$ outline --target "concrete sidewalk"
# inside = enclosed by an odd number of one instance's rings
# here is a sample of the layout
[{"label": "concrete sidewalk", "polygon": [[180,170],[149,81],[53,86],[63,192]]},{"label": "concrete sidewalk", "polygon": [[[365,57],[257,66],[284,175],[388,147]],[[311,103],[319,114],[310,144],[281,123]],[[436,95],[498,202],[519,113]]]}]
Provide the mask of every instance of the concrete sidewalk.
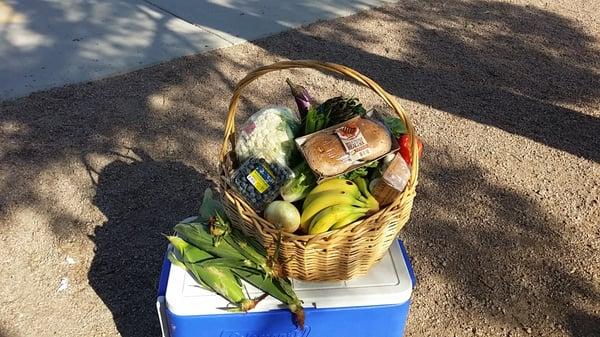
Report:
[{"label": "concrete sidewalk", "polygon": [[179,0],[109,0],[105,1],[85,0],[0,0],[0,101],[22,96],[32,92],[66,84],[92,80],[133,70],[177,57],[229,46],[289,29],[322,19],[344,16],[379,5],[388,1],[374,0],[336,0],[284,1],[276,0],[260,1],[238,0],[197,1]]}]

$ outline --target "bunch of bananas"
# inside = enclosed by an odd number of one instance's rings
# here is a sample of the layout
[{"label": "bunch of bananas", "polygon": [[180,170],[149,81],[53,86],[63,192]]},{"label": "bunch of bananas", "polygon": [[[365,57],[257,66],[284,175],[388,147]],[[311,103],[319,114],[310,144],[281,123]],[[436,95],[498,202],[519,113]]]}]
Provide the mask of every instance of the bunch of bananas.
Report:
[{"label": "bunch of bananas", "polygon": [[305,233],[312,234],[319,234],[334,229],[338,229],[354,222],[368,214],[375,212],[380,209],[377,201],[369,192],[366,181],[362,178],[357,178],[353,181],[340,178],[334,178],[323,182],[315,187],[307,196],[303,204],[303,210],[301,216],[301,228]]}]

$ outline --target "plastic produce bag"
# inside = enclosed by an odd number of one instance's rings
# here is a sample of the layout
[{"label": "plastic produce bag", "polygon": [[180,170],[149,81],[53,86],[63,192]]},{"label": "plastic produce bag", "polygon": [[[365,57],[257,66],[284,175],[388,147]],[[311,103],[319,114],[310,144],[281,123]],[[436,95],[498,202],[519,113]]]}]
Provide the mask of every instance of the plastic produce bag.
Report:
[{"label": "plastic produce bag", "polygon": [[381,177],[373,180],[371,191],[376,200],[383,206],[390,204],[403,192],[410,178],[410,169],[400,154],[397,153],[392,161],[387,166],[383,168],[383,173]]},{"label": "plastic produce bag", "polygon": [[294,139],[300,128],[300,121],[297,115],[293,111],[286,107],[269,107],[260,110],[252,115],[242,126],[237,136],[235,150],[239,162],[243,162],[252,157],[265,159],[268,163],[276,163],[285,167],[290,167],[296,154]]}]

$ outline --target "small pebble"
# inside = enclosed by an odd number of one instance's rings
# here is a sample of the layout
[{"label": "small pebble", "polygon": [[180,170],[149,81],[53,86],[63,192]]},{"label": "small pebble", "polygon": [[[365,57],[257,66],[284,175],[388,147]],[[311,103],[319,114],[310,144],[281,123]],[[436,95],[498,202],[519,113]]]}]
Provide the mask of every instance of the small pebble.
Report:
[{"label": "small pebble", "polygon": [[69,285],[69,281],[68,278],[64,277],[63,277],[60,282],[59,289],[56,291],[61,292],[67,289]]}]

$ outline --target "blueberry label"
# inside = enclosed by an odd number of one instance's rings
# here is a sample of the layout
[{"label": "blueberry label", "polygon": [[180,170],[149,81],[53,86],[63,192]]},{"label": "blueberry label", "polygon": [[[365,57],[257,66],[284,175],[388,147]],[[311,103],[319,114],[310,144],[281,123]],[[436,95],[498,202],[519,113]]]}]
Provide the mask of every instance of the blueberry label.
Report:
[{"label": "blueberry label", "polygon": [[260,193],[265,192],[270,186],[274,186],[276,183],[275,179],[269,169],[261,165],[260,165],[248,174],[246,178],[254,187]]}]

